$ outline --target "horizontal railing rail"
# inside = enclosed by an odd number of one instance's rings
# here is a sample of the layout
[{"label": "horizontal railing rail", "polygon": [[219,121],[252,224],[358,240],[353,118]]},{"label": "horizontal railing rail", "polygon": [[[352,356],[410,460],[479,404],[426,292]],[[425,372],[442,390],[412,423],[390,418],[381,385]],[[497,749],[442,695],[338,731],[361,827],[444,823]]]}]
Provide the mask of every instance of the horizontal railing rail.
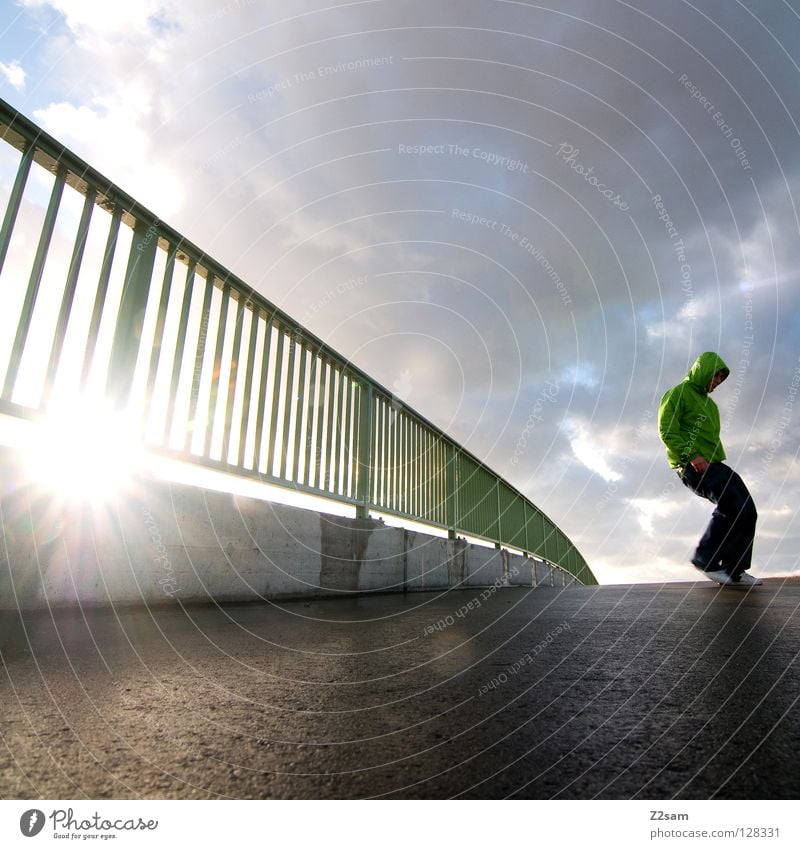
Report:
[{"label": "horizontal railing rail", "polygon": [[586,562],[566,535],[529,499],[440,430],[43,131],[8,104],[0,100],[0,132],[7,145],[1,162],[14,171],[0,229],[0,412],[28,418],[46,415],[57,399],[87,396],[104,398],[137,414],[148,449],[169,457],[352,505],[362,517],[371,511],[401,517],[516,549],[559,566],[583,584],[597,583]]}]

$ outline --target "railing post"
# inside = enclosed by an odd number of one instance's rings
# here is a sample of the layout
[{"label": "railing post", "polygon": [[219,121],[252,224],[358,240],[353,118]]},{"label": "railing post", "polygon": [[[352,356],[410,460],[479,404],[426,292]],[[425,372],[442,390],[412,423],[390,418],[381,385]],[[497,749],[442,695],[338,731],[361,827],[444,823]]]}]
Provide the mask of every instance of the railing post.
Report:
[{"label": "railing post", "polygon": [[373,475],[372,474],[372,447],[374,426],[373,417],[373,389],[371,384],[360,384],[360,396],[358,430],[358,463],[357,518],[369,519],[369,509]]},{"label": "railing post", "polygon": [[134,229],[111,350],[106,385],[106,396],[116,408],[124,408],[128,402],[139,351],[140,336],[136,331],[137,321],[143,320],[154,264],[158,239],[155,225],[139,220]]},{"label": "railing post", "polygon": [[448,536],[451,540],[456,538],[457,506],[458,483],[457,466],[457,454],[455,446],[448,441],[447,448],[447,458],[445,471],[446,479],[446,521],[448,529]]}]

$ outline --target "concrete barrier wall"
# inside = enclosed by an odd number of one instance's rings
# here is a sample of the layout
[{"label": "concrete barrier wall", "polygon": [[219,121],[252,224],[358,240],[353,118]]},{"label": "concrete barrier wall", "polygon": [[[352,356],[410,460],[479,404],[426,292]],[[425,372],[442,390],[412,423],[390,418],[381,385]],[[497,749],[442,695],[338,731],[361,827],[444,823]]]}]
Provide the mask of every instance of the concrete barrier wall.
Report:
[{"label": "concrete barrier wall", "polygon": [[0,608],[9,609],[86,604],[239,601],[304,596],[342,596],[355,593],[424,590],[496,585],[552,585],[558,569],[506,551],[388,526],[379,520],[344,518],[205,489],[150,479],[141,480],[125,496],[103,506],[69,503],[26,482],[9,454],[0,455],[0,471],[3,475],[0,503]]}]

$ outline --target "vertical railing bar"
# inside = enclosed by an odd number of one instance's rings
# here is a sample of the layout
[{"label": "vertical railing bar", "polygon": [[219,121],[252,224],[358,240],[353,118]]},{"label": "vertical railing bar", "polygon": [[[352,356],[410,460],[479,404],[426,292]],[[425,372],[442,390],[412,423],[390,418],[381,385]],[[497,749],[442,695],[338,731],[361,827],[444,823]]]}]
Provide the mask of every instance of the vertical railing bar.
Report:
[{"label": "vertical railing bar", "polygon": [[426,514],[429,520],[442,524],[439,518],[439,514],[434,508],[435,501],[434,490],[434,478],[436,467],[436,455],[434,450],[435,444],[433,435],[426,427],[425,432],[425,445],[424,500],[426,507]]},{"label": "vertical railing bar", "polygon": [[[343,494],[347,496],[351,496],[351,474],[352,468],[351,461],[352,457],[351,424],[351,420],[353,393],[353,382],[349,375],[343,375],[345,382],[345,395],[343,441],[344,448],[343,467]],[[370,499],[374,498],[371,491]]]},{"label": "vertical railing bar", "polygon": [[407,482],[408,472],[407,463],[408,459],[407,442],[408,419],[405,413],[405,407],[403,407],[399,417],[398,446],[398,507],[402,513],[407,513],[408,480]]},{"label": "vertical railing bar", "polygon": [[419,478],[418,471],[417,432],[418,429],[416,421],[412,418],[410,422],[410,470],[411,476],[410,499],[410,510],[413,515],[419,515],[418,510],[418,482]]},{"label": "vertical railing bar", "polygon": [[295,376],[297,343],[293,334],[289,339],[289,346],[287,366],[286,383],[284,391],[284,419],[282,432],[281,451],[279,470],[279,476],[285,479],[287,468],[290,431],[293,408],[292,399],[292,392]]},{"label": "vertical railing bar", "polygon": [[392,416],[394,411],[388,399],[383,398],[382,403],[384,423],[383,426],[383,434],[385,461],[383,465],[384,488],[385,494],[384,506],[388,508],[391,504],[391,485],[392,479],[391,475],[392,465],[391,452],[393,433]]},{"label": "vertical railing bar", "polygon": [[265,316],[265,332],[261,368],[258,386],[258,395],[256,401],[257,416],[254,446],[254,469],[259,471],[263,444],[264,421],[266,413],[267,384],[271,346],[273,312]]},{"label": "vertical railing bar", "polygon": [[377,400],[380,406],[381,418],[380,426],[381,440],[381,457],[379,458],[381,477],[382,503],[383,507],[388,507],[389,503],[389,450],[388,443],[389,431],[388,408],[384,396],[377,395]]},{"label": "vertical railing bar", "polygon": [[447,521],[446,512],[444,508],[444,490],[442,485],[442,481],[445,467],[443,459],[444,456],[442,442],[433,434],[431,440],[432,464],[433,463],[430,493],[431,499],[431,508],[439,523],[445,527],[447,526]]},{"label": "vertical railing bar", "polygon": [[98,280],[98,284],[89,327],[87,333],[87,343],[85,347],[81,378],[81,392],[85,392],[92,365],[98,339],[100,325],[107,295],[109,283],[117,242],[120,227],[122,211],[121,207],[116,207],[112,214],[109,230],[104,251],[104,256]]},{"label": "vertical railing bar", "polygon": [[495,480],[496,498],[496,515],[495,530],[496,532],[495,539],[500,540],[502,539],[502,508],[500,494],[500,480],[496,476]]},{"label": "vertical railing bar", "polygon": [[214,277],[211,271],[207,270],[206,282],[200,316],[200,321],[192,375],[192,380],[187,417],[188,424],[184,444],[184,451],[188,453],[191,449],[191,445],[197,432],[197,417],[199,404],[200,386],[207,342],[208,329],[210,321],[210,312],[214,286]]},{"label": "vertical railing bar", "polygon": [[454,534],[459,525],[458,504],[457,496],[459,483],[456,454],[454,444],[448,439],[445,443],[446,459],[444,489],[446,500],[445,506],[450,535]]},{"label": "vertical railing bar", "polygon": [[274,476],[274,457],[278,434],[277,430],[281,388],[283,373],[283,353],[285,332],[283,327],[279,324],[276,328],[277,334],[277,340],[272,400],[272,406],[270,422],[270,429],[268,447],[267,475]]},{"label": "vertical railing bar", "polygon": [[386,470],[387,466],[386,455],[386,406],[383,397],[376,396],[377,411],[376,418],[377,429],[376,442],[376,453],[375,474],[378,484],[378,502],[381,506],[385,507],[387,503],[386,490]]},{"label": "vertical railing bar", "polygon": [[373,437],[375,421],[373,399],[373,389],[370,383],[360,383],[359,389],[358,431],[359,435],[358,448],[358,473],[357,498],[358,503],[357,514],[359,518],[368,518],[372,500],[374,469],[375,464],[373,460],[375,444]]},{"label": "vertical railing bar", "polygon": [[91,188],[87,191],[73,248],[64,291],[57,321],[46,374],[42,405],[46,405],[53,386],[60,361],[75,295],[79,273],[81,267],[96,194],[95,190]]},{"label": "vertical railing bar", "polygon": [[526,556],[529,556],[529,547],[528,524],[530,505],[527,498],[523,498],[523,524],[521,540]]},{"label": "vertical railing bar", "polygon": [[188,264],[184,287],[184,293],[177,334],[175,351],[174,351],[166,416],[160,441],[164,445],[169,445],[174,424],[174,420],[180,376],[184,358],[187,330],[194,285],[196,262],[192,259]]},{"label": "vertical railing bar", "polygon": [[105,386],[106,401],[121,409],[127,406],[132,388],[141,347],[141,339],[134,329],[145,313],[150,291],[158,244],[157,225],[144,218],[138,218],[134,224],[119,301],[114,318],[112,341],[107,363]]},{"label": "vertical railing bar", "polygon": [[308,352],[302,341],[298,341],[300,361],[298,379],[298,391],[295,410],[295,432],[293,458],[292,482],[300,483],[300,462],[302,435],[303,413],[306,412],[306,419],[309,411],[305,404],[305,382]]},{"label": "vertical railing bar", "polygon": [[416,514],[422,516],[423,503],[422,498],[422,482],[423,478],[421,440],[422,440],[421,427],[419,423],[415,423],[415,476],[416,480],[415,485],[415,510]]},{"label": "vertical railing bar", "polygon": [[318,398],[315,410],[317,419],[314,442],[314,448],[316,460],[314,486],[318,489],[322,490],[324,477],[323,460],[323,448],[324,440],[326,383],[328,376],[327,362],[320,356],[319,361]]},{"label": "vertical railing bar", "polygon": [[11,399],[18,374],[42,278],[44,267],[55,226],[56,219],[66,179],[66,167],[60,164],[51,193],[26,292],[16,331],[2,393],[2,397]]},{"label": "vertical railing bar", "polygon": [[244,297],[241,293],[238,299],[234,331],[234,339],[228,381],[225,397],[225,413],[222,448],[222,463],[229,464],[230,445],[236,390],[236,386],[238,379],[239,360],[241,355],[241,346],[243,331],[245,306]]},{"label": "vertical railing bar", "polygon": [[2,271],[21,203],[22,198],[33,159],[36,146],[31,142],[27,142],[19,164],[13,187],[8,201],[0,234],[0,273]]},{"label": "vertical railing bar", "polygon": [[407,416],[403,414],[400,421],[400,462],[399,466],[400,488],[400,508],[403,513],[408,513],[409,480],[409,473],[408,461],[409,457],[408,446],[408,428],[409,422]]},{"label": "vertical railing bar", "polygon": [[[321,357],[320,362],[321,367],[320,372],[319,400],[318,407],[319,422],[316,437],[316,449],[318,456],[318,471],[316,485],[318,489],[324,489],[325,471],[323,460],[327,414],[326,407],[327,386],[328,382],[333,380],[332,372],[329,363]],[[324,461],[327,462],[327,456]]]},{"label": "vertical railing bar", "polygon": [[400,410],[397,407],[394,411],[394,417],[392,439],[392,507],[395,511],[399,510],[400,505],[399,490],[400,492],[399,475],[399,462],[400,458],[399,439],[401,424]]},{"label": "vertical railing bar", "polygon": [[[359,473],[359,458],[361,454],[361,439],[366,438],[360,431],[362,422],[361,415],[362,394],[364,390],[361,383],[356,380],[351,381],[353,397],[353,410],[352,431],[353,429],[351,464],[352,486],[352,495],[357,500],[359,496]],[[373,475],[368,497],[370,505],[375,502],[373,489],[375,480]]]},{"label": "vertical railing bar", "polygon": [[305,483],[310,486],[314,486],[318,459],[315,452],[312,460],[312,447],[314,440],[314,428],[316,420],[316,395],[317,365],[318,359],[317,354],[310,348],[308,352],[310,358],[308,410],[307,416],[308,420],[305,441]]},{"label": "vertical railing bar", "polygon": [[161,294],[157,313],[145,392],[144,412],[145,420],[149,419],[156,378],[165,329],[166,317],[171,290],[177,247],[168,247],[166,263],[162,281]]},{"label": "vertical railing bar", "polygon": [[343,369],[338,371],[338,381],[336,407],[336,415],[333,480],[334,492],[341,494],[343,490],[341,482],[342,472],[342,462],[341,458],[342,440],[342,421],[345,373]]},{"label": "vertical railing bar", "polygon": [[401,485],[401,502],[402,512],[406,514],[410,513],[410,505],[409,501],[410,491],[410,470],[409,461],[410,455],[408,446],[410,421],[406,413],[404,412],[401,428]]},{"label": "vertical railing bar", "polygon": [[238,467],[245,468],[245,444],[250,422],[252,401],[252,386],[254,370],[258,328],[259,310],[253,305],[252,313],[245,378],[242,422],[240,432],[239,448],[237,461]]},{"label": "vertical railing bar", "polygon": [[431,508],[439,523],[446,527],[447,523],[444,494],[444,490],[442,484],[445,466],[442,442],[436,436],[432,435],[431,442],[432,461],[433,465],[430,491],[431,499]]},{"label": "vertical railing bar", "polygon": [[221,295],[220,313],[211,383],[208,406],[208,414],[206,420],[206,431],[203,452],[203,456],[210,458],[211,446],[215,426],[224,341],[226,333],[228,307],[230,299],[230,284],[224,283]]},{"label": "vertical railing bar", "polygon": [[419,516],[419,446],[417,441],[419,437],[419,428],[415,420],[412,418],[411,423],[411,511],[415,516]]},{"label": "vertical railing bar", "polygon": [[417,428],[418,436],[418,457],[417,461],[418,473],[418,503],[420,515],[427,518],[427,504],[425,498],[425,494],[426,466],[428,459],[425,449],[427,432],[425,427],[418,424]]},{"label": "vertical railing bar", "polygon": [[[375,395],[373,399],[373,425],[375,433],[375,437],[374,472],[372,478],[372,490],[371,499],[374,504],[379,507],[383,505],[382,484],[383,463],[381,454],[382,448],[382,412],[383,408],[382,401],[379,395]],[[358,415],[357,408],[354,407],[354,415]],[[357,417],[353,426],[358,422]]]},{"label": "vertical railing bar", "polygon": [[333,433],[335,414],[335,386],[337,373],[333,363],[329,361],[328,366],[329,378],[327,396],[327,407],[325,416],[326,426],[326,441],[324,476],[324,484],[323,489],[330,492]]}]

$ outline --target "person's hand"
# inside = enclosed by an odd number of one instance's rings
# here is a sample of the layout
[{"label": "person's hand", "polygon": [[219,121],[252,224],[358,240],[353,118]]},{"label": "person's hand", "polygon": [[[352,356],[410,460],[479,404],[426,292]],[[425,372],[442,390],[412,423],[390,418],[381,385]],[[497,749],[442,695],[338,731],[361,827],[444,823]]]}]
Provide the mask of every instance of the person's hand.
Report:
[{"label": "person's hand", "polygon": [[690,463],[693,468],[697,473],[702,474],[707,470],[709,464],[705,458],[700,455],[698,455],[691,460]]}]

